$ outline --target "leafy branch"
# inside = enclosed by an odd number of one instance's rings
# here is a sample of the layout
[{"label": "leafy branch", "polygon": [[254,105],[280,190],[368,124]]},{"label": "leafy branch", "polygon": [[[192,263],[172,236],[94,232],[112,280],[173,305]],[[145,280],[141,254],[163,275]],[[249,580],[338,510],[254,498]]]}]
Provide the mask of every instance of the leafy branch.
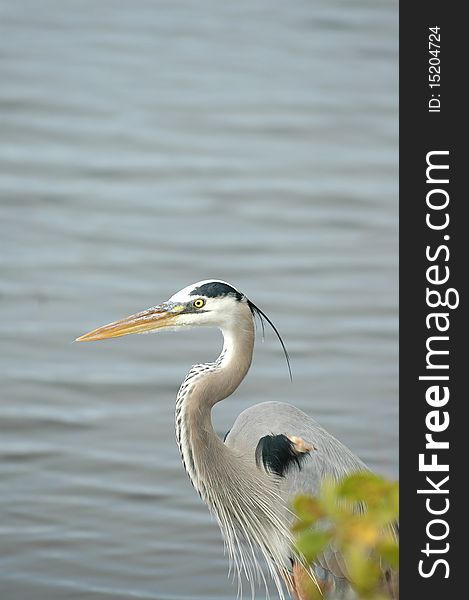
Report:
[{"label": "leafy branch", "polygon": [[[387,480],[370,472],[365,471],[352,474],[339,481],[326,480],[323,484],[320,497],[301,495],[296,497],[293,506],[297,518],[292,527],[297,539],[297,548],[309,564],[314,563],[329,546],[341,553],[346,571],[345,575],[361,600],[385,600],[398,596],[396,586],[399,563],[399,545],[396,533],[396,524],[399,518],[399,486],[397,482]],[[320,598],[321,594],[315,585],[308,587],[307,598],[313,600]]]}]

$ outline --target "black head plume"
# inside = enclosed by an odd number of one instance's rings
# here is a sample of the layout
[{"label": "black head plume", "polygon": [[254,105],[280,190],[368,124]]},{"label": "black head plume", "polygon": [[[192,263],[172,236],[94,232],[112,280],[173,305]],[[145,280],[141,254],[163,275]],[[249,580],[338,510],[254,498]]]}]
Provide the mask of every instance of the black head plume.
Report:
[{"label": "black head plume", "polygon": [[251,301],[247,300],[248,304],[253,315],[258,317],[262,327],[262,331],[264,336],[264,320],[270,325],[277,336],[281,344],[286,360],[289,372],[290,379],[292,382],[292,374],[290,360],[288,352],[281,336],[279,332],[273,323],[267,315]]}]

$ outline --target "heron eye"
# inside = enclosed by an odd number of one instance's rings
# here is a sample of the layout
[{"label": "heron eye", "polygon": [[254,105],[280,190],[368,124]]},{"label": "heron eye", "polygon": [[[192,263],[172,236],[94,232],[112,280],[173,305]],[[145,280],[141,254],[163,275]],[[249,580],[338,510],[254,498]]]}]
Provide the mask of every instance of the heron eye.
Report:
[{"label": "heron eye", "polygon": [[204,300],[201,298],[200,298],[193,301],[193,305],[194,307],[199,309],[203,307],[205,304],[205,300]]}]

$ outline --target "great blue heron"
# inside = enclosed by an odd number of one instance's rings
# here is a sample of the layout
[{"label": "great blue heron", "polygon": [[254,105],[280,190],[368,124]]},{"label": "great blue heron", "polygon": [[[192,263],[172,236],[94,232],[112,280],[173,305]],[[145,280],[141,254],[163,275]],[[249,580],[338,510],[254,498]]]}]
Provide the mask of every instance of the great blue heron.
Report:
[{"label": "great blue heron", "polygon": [[186,287],[161,304],[96,329],[80,337],[76,341],[92,341],[167,328],[203,326],[219,327],[223,335],[223,350],[214,362],[192,366],[180,387],[176,402],[176,437],[184,466],[195,488],[217,519],[225,540],[227,550],[239,575],[243,570],[252,586],[255,579],[264,580],[259,560],[264,560],[277,588],[280,598],[284,598],[282,578],[293,597],[301,599],[305,576],[312,576],[322,589],[332,590],[334,597],[347,597],[350,591],[342,556],[331,547],[321,556],[311,573],[294,550],[290,528],[292,517],[288,504],[292,497],[301,492],[318,493],[324,477],[339,478],[353,471],[365,469],[363,462],[312,418],[290,404],[278,402],[265,402],[248,408],[239,415],[223,442],[212,427],[211,413],[213,406],[233,393],[247,374],[251,364],[255,334],[254,319],[256,315],[266,318],[278,333],[269,319],[243,294],[226,282],[219,280],[205,280]]}]

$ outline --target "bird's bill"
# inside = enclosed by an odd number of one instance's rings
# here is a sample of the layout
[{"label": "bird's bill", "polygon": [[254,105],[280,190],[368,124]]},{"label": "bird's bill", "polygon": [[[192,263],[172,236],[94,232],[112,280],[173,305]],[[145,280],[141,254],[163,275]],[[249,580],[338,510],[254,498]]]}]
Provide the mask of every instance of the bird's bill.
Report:
[{"label": "bird's bill", "polygon": [[97,328],[77,338],[76,341],[93,341],[124,336],[131,334],[143,333],[162,328],[171,326],[177,318],[177,314],[171,311],[171,307],[163,304],[129,316],[125,318]]}]

